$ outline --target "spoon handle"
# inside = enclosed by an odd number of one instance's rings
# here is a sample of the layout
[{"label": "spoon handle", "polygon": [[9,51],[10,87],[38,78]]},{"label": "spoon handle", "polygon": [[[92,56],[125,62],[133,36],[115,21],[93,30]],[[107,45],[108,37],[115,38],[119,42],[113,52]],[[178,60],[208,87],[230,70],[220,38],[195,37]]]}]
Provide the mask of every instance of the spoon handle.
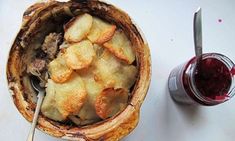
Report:
[{"label": "spoon handle", "polygon": [[44,91],[39,91],[38,96],[38,98],[36,108],[34,115],[33,120],[30,131],[28,136],[27,141],[33,141],[33,140],[35,129],[37,122],[38,117],[40,110],[43,100],[44,96]]},{"label": "spoon handle", "polygon": [[201,56],[202,54],[202,29],[201,14],[201,8],[199,7],[197,11],[194,14],[194,20],[193,24],[194,34],[194,39],[195,53],[197,57]]}]

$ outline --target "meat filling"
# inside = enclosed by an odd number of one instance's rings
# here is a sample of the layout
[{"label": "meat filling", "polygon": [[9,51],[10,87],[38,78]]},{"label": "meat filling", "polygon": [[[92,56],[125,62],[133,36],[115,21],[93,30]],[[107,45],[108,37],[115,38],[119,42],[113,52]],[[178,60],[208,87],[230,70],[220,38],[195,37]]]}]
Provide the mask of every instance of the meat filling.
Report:
[{"label": "meat filling", "polygon": [[28,68],[30,73],[31,72],[33,72],[31,71],[36,72],[43,72],[46,68],[46,61],[45,60],[36,58],[36,59],[33,60],[33,63],[32,61]]},{"label": "meat filling", "polygon": [[42,50],[47,54],[48,59],[53,60],[55,58],[58,51],[59,44],[63,43],[62,42],[62,35],[60,34],[55,33],[51,33],[47,36],[46,37],[42,46]]},{"label": "meat filling", "polygon": [[46,36],[44,41],[40,48],[36,50],[36,54],[35,57],[33,57],[31,62],[27,65],[27,73],[38,77],[41,81],[42,86],[45,86],[45,82],[46,82],[48,78],[47,69],[48,63],[53,60],[56,56],[58,52],[59,48],[59,45],[62,43],[63,39],[61,33],[50,33],[50,34]]}]

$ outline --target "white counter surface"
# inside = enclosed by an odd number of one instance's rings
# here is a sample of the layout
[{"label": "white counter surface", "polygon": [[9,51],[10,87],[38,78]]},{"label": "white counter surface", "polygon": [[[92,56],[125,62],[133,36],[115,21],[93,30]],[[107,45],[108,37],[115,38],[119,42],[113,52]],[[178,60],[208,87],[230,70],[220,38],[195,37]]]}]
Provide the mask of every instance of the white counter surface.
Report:
[{"label": "white counter surface", "polygon": [[[174,103],[169,95],[167,87],[167,79],[170,72],[175,66],[191,58],[194,54],[192,26],[193,16],[193,12],[200,6],[202,7],[203,23],[203,42],[204,52],[218,52],[224,54],[235,61],[235,1],[231,0],[143,0],[110,0],[110,2],[127,12],[137,23],[143,31],[148,41],[150,47],[152,58],[152,79],[149,91],[141,109],[141,117],[138,126],[130,135],[123,139],[123,141],[235,141],[235,98],[223,104],[212,107],[206,107],[184,106]],[[0,79],[0,128],[0,140],[5,141],[25,141],[29,131],[30,125],[17,110],[11,98],[7,88],[6,81],[5,69],[8,53],[11,43],[19,29],[23,12],[26,8],[34,2],[34,0],[0,0]],[[56,141],[61,140],[47,135],[37,130],[35,137],[35,141]]]}]

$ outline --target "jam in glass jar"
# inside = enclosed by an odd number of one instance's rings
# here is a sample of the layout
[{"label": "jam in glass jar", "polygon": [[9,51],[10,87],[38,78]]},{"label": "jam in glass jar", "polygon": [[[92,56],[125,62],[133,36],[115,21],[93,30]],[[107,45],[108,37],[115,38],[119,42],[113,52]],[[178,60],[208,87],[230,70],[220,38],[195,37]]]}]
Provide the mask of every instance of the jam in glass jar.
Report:
[{"label": "jam in glass jar", "polygon": [[170,93],[172,97],[175,101],[187,104],[198,104],[208,106],[216,105],[224,102],[230,99],[235,93],[235,66],[233,62],[227,57],[221,54],[215,53],[208,53],[202,55],[200,59],[195,57],[191,59],[187,62],[179,66],[172,70],[169,77],[168,82],[168,86]]}]

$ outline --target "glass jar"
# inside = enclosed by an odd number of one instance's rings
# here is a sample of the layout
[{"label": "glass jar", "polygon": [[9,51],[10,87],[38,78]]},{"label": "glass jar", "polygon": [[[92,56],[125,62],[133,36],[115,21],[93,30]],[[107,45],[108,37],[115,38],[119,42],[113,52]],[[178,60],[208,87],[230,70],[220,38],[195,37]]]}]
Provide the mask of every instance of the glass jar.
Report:
[{"label": "glass jar", "polygon": [[179,66],[172,70],[168,79],[168,85],[169,91],[173,99],[178,102],[188,104],[196,104],[208,106],[216,105],[224,102],[228,100],[234,96],[235,92],[235,66],[233,62],[227,57],[221,54],[215,53],[208,53],[202,55],[201,59],[194,57],[187,62],[183,64],[179,65]]}]

